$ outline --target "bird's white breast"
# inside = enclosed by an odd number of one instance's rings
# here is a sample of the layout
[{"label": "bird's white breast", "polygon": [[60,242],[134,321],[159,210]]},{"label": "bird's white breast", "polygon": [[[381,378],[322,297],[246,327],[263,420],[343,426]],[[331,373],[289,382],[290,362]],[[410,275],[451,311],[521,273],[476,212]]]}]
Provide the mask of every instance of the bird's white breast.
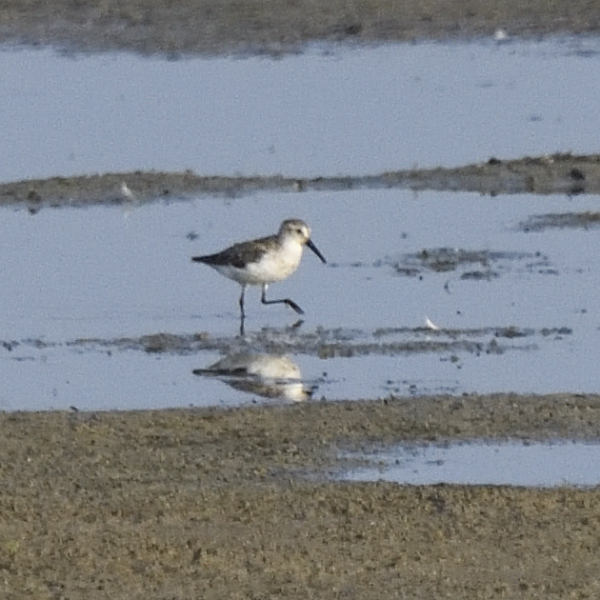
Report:
[{"label": "bird's white breast", "polygon": [[259,284],[275,282],[284,279],[294,272],[298,267],[302,256],[303,246],[299,243],[293,240],[287,241],[286,239],[280,246],[269,250],[264,254],[258,262],[248,264],[246,268],[249,283]]}]

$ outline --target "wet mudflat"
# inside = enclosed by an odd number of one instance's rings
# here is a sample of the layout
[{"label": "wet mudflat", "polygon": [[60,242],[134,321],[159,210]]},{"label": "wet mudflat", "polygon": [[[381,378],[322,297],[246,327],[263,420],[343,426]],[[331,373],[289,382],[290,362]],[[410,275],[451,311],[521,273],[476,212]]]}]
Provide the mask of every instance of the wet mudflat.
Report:
[{"label": "wet mudflat", "polygon": [[[398,486],[394,484],[330,482],[326,477],[339,469],[338,452],[366,448],[372,443],[512,438],[545,439],[599,439],[600,401],[596,396],[514,396],[465,397],[330,403],[314,401],[294,406],[264,406],[226,411],[211,409],[178,411],[2,413],[0,425],[1,482],[0,505],[2,592],[4,597],[76,598],[315,597],[323,598],[440,597],[493,598],[591,596],[597,594],[599,522],[597,489],[532,489],[503,486]],[[407,253],[378,265],[410,280],[431,274],[454,273],[463,281],[501,281],[505,271],[530,262],[551,271],[556,257],[523,253],[454,250],[427,246],[427,252]],[[199,335],[152,335],[75,342],[84,352],[107,341],[110,350],[125,345],[151,355],[194,352],[203,347],[223,351],[236,340]],[[519,234],[595,226],[594,210],[549,213],[513,224]],[[34,220],[49,213],[48,206],[74,196],[27,193],[23,199]],[[482,333],[508,343],[531,335],[530,330],[507,327]],[[325,344],[316,339],[315,353],[339,353],[348,348],[348,340]],[[126,207],[120,184],[103,194]],[[560,320],[551,334],[569,339],[571,333]],[[379,348],[399,330],[379,329]],[[584,165],[568,165],[563,181],[582,181],[571,171]],[[314,341],[300,330],[297,341],[305,351]],[[8,338],[5,359],[20,350]],[[452,338],[452,331],[431,332],[428,337]]]},{"label": "wet mudflat", "polygon": [[[344,484],[328,482],[327,475],[337,470],[339,450],[358,450],[371,443],[509,438],[598,440],[600,400],[592,395],[497,395],[376,401],[263,406],[225,411],[213,409],[168,411],[4,413],[0,414],[0,588],[4,598],[345,598],[518,598],[597,597],[598,589],[600,515],[597,489],[531,489],[500,486],[399,486],[392,484]],[[597,32],[597,3],[499,3],[405,4],[346,5],[298,3],[274,10],[268,3],[255,3],[241,11],[240,5],[180,4],[176,10],[152,2],[93,5],[57,3],[17,3],[5,5],[0,13],[3,40],[51,43],[69,48],[126,49],[152,53],[259,51],[279,54],[309,40],[371,40],[490,35],[500,27],[512,34]],[[557,156],[502,162],[488,159],[461,172],[402,172],[365,180],[206,178],[176,173],[147,173],[2,184],[3,203],[24,205],[33,213],[50,205],[129,201],[128,188],[142,201],[160,196],[221,192],[227,195],[272,188],[286,190],[399,185],[419,189],[468,189],[489,193],[522,192],[597,193],[597,156]],[[558,211],[522,223],[523,232],[595,225],[595,212]],[[432,254],[389,265],[425,271],[489,262],[491,256]],[[170,345],[167,338],[133,338],[135,343],[160,352]]]}]

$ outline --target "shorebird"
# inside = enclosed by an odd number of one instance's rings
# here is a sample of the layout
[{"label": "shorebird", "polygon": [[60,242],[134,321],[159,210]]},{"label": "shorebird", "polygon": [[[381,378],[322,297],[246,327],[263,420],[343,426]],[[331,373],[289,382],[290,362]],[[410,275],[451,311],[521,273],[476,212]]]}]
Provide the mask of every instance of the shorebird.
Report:
[{"label": "shorebird", "polygon": [[241,330],[242,334],[245,316],[244,303],[245,290],[248,285],[262,285],[261,303],[266,304],[284,303],[300,314],[305,314],[299,305],[289,298],[266,300],[266,293],[269,284],[286,278],[296,271],[301,260],[304,245],[308,246],[319,258],[322,262],[327,263],[324,257],[310,238],[310,229],[306,223],[298,219],[288,219],[283,221],[277,234],[259,239],[238,243],[218,253],[209,255],[192,257],[192,261],[203,263],[213,268],[226,277],[239,283],[242,289],[239,301],[241,313]]}]

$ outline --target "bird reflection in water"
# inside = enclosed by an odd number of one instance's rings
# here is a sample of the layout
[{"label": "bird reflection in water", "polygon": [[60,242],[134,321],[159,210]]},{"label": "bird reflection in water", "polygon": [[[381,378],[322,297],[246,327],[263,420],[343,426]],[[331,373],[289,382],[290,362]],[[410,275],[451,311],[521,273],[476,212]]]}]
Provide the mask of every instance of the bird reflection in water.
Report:
[{"label": "bird reflection in water", "polygon": [[280,398],[292,401],[301,401],[309,399],[314,391],[303,384],[301,372],[297,364],[285,356],[277,354],[255,353],[237,353],[225,357],[205,369],[194,369],[193,374],[198,375],[219,377],[226,383],[235,389],[269,398]]}]

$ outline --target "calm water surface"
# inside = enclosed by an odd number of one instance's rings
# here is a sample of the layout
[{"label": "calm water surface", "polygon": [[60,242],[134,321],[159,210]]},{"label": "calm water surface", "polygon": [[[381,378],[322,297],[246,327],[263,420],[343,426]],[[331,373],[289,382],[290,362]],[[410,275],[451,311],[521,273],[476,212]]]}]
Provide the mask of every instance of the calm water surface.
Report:
[{"label": "calm water surface", "polygon": [[[191,371],[208,367],[227,352],[282,353],[294,361],[316,398],[337,399],[413,394],[512,391],[519,392],[597,392],[600,308],[596,298],[600,283],[597,261],[597,229],[551,229],[527,234],[518,225],[532,216],[549,212],[594,210],[596,197],[509,197],[483,198],[473,194],[382,191],[329,194],[275,195],[231,201],[213,199],[140,206],[130,211],[104,207],[88,209],[45,209],[32,216],[25,210],[4,210],[0,228],[0,245],[3,255],[2,333],[0,406],[11,409],[64,408],[73,404],[87,409],[249,402],[258,397],[214,378],[194,376]],[[217,250],[239,239],[271,233],[289,215],[299,215],[313,225],[313,237],[329,262],[325,266],[309,251],[295,276],[270,288],[270,297],[292,297],[307,311],[303,325],[291,330],[298,317],[284,305],[261,306],[257,288],[247,290],[246,339],[239,339],[239,286],[209,268],[190,262],[191,255]],[[215,344],[197,352],[177,345],[160,354],[147,354],[145,345],[120,343],[159,333],[188,337],[200,333]],[[437,254],[442,257],[468,257],[439,271],[418,258]],[[441,330],[425,328],[427,319]]]},{"label": "calm water surface", "polygon": [[[45,209],[32,216],[26,210],[2,209],[0,248],[3,254],[0,339],[0,409],[111,409],[264,402],[262,374],[252,373],[253,389],[232,377],[195,375],[230,353],[285,356],[297,366],[294,377],[317,398],[327,399],[470,392],[598,392],[600,317],[597,229],[547,229],[527,234],[520,224],[540,214],[597,211],[597,197],[480,196],[462,193],[413,193],[400,190],[364,190],[359,192],[266,194],[226,201],[212,198],[120,208]],[[414,166],[451,166],[489,159],[565,151],[598,152],[599,41],[582,38],[531,43],[425,44],[335,49],[319,47],[277,61],[268,58],[161,60],[119,54],[62,56],[50,50],[8,49],[0,53],[1,181],[134,169],[193,170],[201,174],[355,175]],[[216,251],[233,242],[275,232],[283,218],[303,217],[313,228],[314,239],[329,261],[325,267],[309,252],[294,277],[269,289],[271,298],[289,296],[304,308],[307,317],[299,329],[290,329],[296,318],[283,306],[262,307],[257,290],[248,291],[247,339],[238,339],[238,286],[188,259],[191,255]],[[196,334],[215,343],[193,351],[176,345],[161,353],[148,353],[146,345],[122,342],[160,333],[184,337]]]},{"label": "calm water surface", "polygon": [[490,159],[565,152],[598,153],[597,115],[600,92],[600,42],[593,38],[558,38],[538,43],[528,42],[453,44],[425,43],[350,48],[312,47],[302,54],[277,60],[263,57],[162,60],[119,54],[61,56],[50,50],[24,49],[0,52],[0,177],[1,181],[142,169],[175,170],[191,169],[201,174],[319,176],[343,174],[367,174],[412,167],[456,166]]}]

